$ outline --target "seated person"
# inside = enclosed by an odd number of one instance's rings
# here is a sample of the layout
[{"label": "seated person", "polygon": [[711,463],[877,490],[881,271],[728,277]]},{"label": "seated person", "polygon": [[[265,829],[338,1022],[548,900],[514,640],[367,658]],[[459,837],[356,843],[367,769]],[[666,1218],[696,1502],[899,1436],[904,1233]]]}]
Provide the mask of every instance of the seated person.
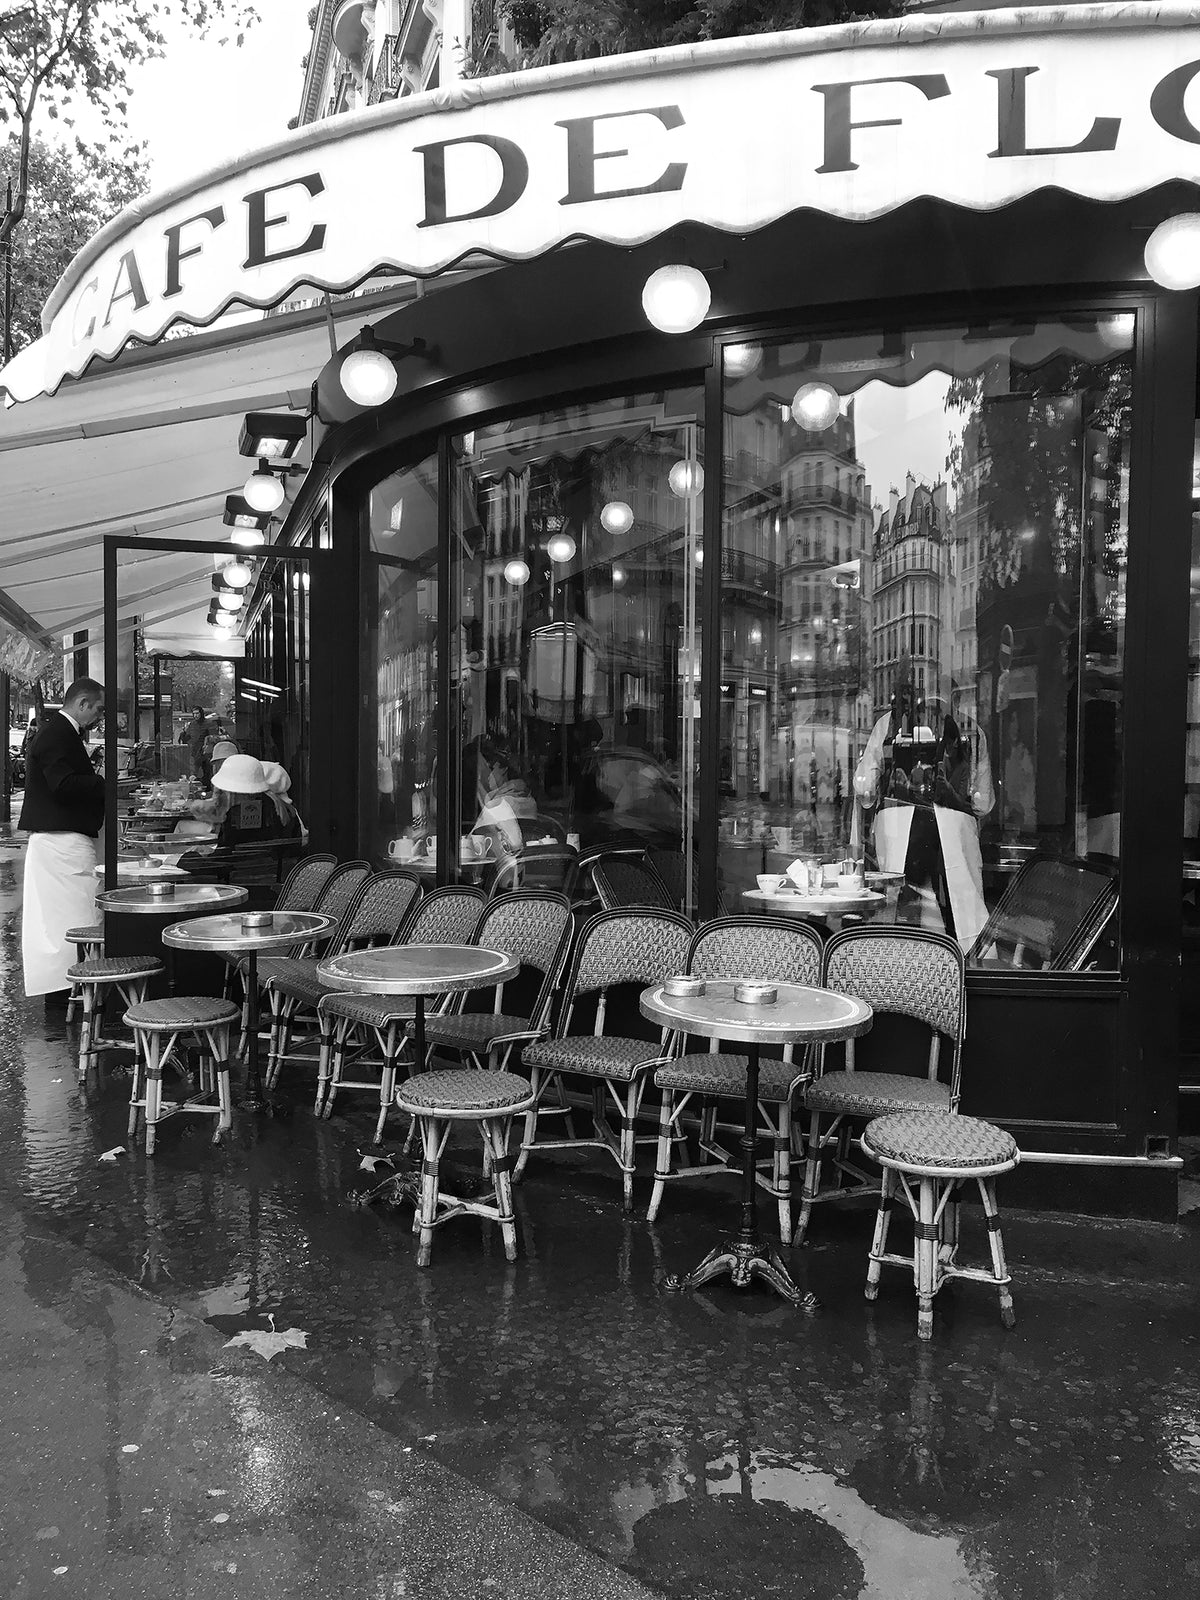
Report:
[{"label": "seated person", "polygon": [[240,844],[302,836],[303,828],[298,813],[288,797],[290,777],[279,763],[263,762],[235,751],[223,756],[213,775],[214,796],[211,800],[198,802],[192,807],[196,820],[219,831],[219,847],[228,849]]}]

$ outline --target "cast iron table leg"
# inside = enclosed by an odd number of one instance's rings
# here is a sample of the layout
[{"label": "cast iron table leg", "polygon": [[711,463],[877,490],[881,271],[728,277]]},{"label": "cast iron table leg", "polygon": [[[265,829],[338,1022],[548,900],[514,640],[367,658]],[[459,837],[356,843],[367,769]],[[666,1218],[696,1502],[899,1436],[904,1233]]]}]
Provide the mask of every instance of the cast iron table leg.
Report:
[{"label": "cast iron table leg", "polygon": [[423,996],[417,994],[415,998],[414,1013],[414,1053],[413,1064],[416,1071],[424,1070],[426,1055],[425,1023],[423,1005]]},{"label": "cast iron table leg", "polygon": [[740,1141],[743,1155],[742,1178],[742,1224],[737,1236],[712,1250],[693,1271],[681,1279],[674,1277],[667,1280],[667,1289],[678,1290],[696,1288],[728,1272],[735,1288],[746,1288],[757,1276],[783,1297],[809,1311],[818,1309],[818,1300],[797,1286],[774,1247],[759,1237],[757,1212],[756,1138],[759,1074],[759,1045],[751,1042],[748,1046],[748,1063],[743,1135]]},{"label": "cast iron table leg", "polygon": [[261,1072],[259,1028],[259,993],[257,979],[257,952],[252,948],[248,951],[247,986],[248,1039],[249,1054],[247,1088],[241,1103],[242,1109],[253,1112],[267,1111],[271,1109],[270,1099],[264,1088]]}]

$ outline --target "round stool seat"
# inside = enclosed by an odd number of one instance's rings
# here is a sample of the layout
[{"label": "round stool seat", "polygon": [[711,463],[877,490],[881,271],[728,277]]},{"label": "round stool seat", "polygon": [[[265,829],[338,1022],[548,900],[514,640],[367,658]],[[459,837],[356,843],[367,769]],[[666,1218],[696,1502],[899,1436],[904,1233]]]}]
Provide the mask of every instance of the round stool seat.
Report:
[{"label": "round stool seat", "polygon": [[67,971],[67,976],[76,980],[95,983],[118,982],[135,978],[150,978],[160,975],[165,969],[159,958],[144,956],[94,958],[73,964]]},{"label": "round stool seat", "polygon": [[66,935],[67,941],[77,943],[93,943],[102,942],[105,936],[104,928],[102,923],[87,927],[77,927],[68,929]]},{"label": "round stool seat", "polygon": [[1009,1133],[981,1119],[932,1111],[903,1113],[877,1118],[868,1124],[863,1136],[864,1145],[880,1163],[911,1172],[925,1172],[935,1175],[961,1171],[973,1176],[1004,1171],[1016,1165],[1020,1155],[1015,1141]]},{"label": "round stool seat", "polygon": [[406,1081],[397,1091],[396,1104],[410,1113],[452,1118],[508,1114],[524,1109],[532,1103],[533,1093],[529,1081],[509,1073],[469,1069],[448,1069],[421,1073]]},{"label": "round stool seat", "polygon": [[125,1014],[124,1020],[127,1025],[150,1032],[173,1032],[195,1027],[208,1028],[241,1022],[241,1008],[234,1002],[217,998],[185,996],[146,1001],[131,1006]]}]

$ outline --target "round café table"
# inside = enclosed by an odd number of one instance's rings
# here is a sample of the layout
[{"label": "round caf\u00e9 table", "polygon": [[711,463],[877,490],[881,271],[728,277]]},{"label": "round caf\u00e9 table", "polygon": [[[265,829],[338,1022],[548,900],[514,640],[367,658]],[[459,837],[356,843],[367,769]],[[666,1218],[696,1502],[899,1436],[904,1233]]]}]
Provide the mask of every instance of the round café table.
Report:
[{"label": "round caf\u00e9 table", "polygon": [[242,1108],[253,1112],[267,1108],[268,1101],[261,1078],[257,960],[260,953],[279,953],[332,932],[338,921],[334,916],[311,912],[275,911],[266,922],[247,927],[240,912],[203,915],[169,925],[161,934],[164,945],[183,950],[248,955],[248,968],[246,976],[249,1089],[242,1102]]},{"label": "round caf\u00e9 table", "polygon": [[868,1002],[829,990],[779,982],[774,1004],[743,1003],[733,998],[737,982],[759,982],[750,978],[741,980],[708,980],[704,995],[684,997],[666,994],[662,983],[645,989],[640,996],[640,1010],[652,1023],[686,1034],[740,1043],[747,1047],[748,1063],[744,1106],[741,1227],[736,1237],[715,1246],[698,1266],[684,1278],[669,1280],[670,1288],[695,1288],[727,1272],[736,1288],[747,1287],[757,1275],[787,1299],[813,1309],[817,1301],[799,1289],[775,1249],[760,1238],[757,1217],[756,1139],[760,1054],[762,1045],[821,1044],[855,1038],[869,1031],[874,1015]]},{"label": "round caf\u00e9 table", "polygon": [[318,976],[331,990],[412,999],[414,1003],[414,1061],[423,1067],[426,1051],[424,1008],[425,998],[501,984],[521,970],[519,961],[507,952],[475,946],[417,943],[349,952],[326,959],[318,964]]},{"label": "round caf\u00e9 table", "polygon": [[[97,909],[104,913],[159,917],[190,917],[241,906],[248,898],[248,890],[242,886],[175,881],[163,878],[163,882],[170,882],[173,892],[165,896],[150,893],[151,882],[128,884],[100,891],[96,897]],[[173,962],[168,960],[167,982],[170,989],[174,990]],[[153,882],[159,881],[160,868]]]}]

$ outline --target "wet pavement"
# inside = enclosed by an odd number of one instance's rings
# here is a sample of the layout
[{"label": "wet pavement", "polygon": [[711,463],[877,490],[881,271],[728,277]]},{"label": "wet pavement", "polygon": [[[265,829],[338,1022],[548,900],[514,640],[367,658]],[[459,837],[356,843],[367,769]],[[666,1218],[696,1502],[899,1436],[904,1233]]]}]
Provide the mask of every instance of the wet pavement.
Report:
[{"label": "wet pavement", "polygon": [[[617,1170],[594,1154],[542,1157],[517,1192],[522,1257],[507,1264],[495,1228],[467,1218],[437,1231],[431,1270],[416,1269],[408,1210],[352,1202],[375,1179],[360,1167],[373,1122],[368,1096],[351,1097],[330,1123],[313,1121],[309,1067],[285,1080],[286,1119],[236,1117],[233,1135],[214,1149],[210,1122],[169,1122],[152,1163],[123,1148],[128,1080],[108,1066],[85,1091],[77,1087],[66,1026],[20,996],[15,851],[0,851],[0,1189],[11,1216],[3,1256],[5,1409],[19,1421],[20,1442],[0,1451],[9,1492],[0,1562],[9,1594],[219,1594],[630,1594],[649,1591],[686,1599],[1077,1600],[1200,1593],[1199,1217],[1172,1228],[1013,1212],[1004,1218],[1019,1326],[1005,1333],[989,1289],[961,1282],[938,1296],[934,1341],[918,1342],[911,1282],[891,1271],[874,1306],[861,1297],[872,1216],[859,1205],[818,1211],[811,1248],[788,1253],[793,1272],[822,1302],[817,1316],[718,1283],[682,1298],[664,1291],[666,1274],[694,1264],[736,1213],[731,1181],[672,1186],[656,1226],[621,1216]],[[236,1336],[290,1334],[269,1364]],[[986,1248],[976,1216],[967,1216],[966,1248]],[[93,1561],[104,1583],[77,1577]]]}]

